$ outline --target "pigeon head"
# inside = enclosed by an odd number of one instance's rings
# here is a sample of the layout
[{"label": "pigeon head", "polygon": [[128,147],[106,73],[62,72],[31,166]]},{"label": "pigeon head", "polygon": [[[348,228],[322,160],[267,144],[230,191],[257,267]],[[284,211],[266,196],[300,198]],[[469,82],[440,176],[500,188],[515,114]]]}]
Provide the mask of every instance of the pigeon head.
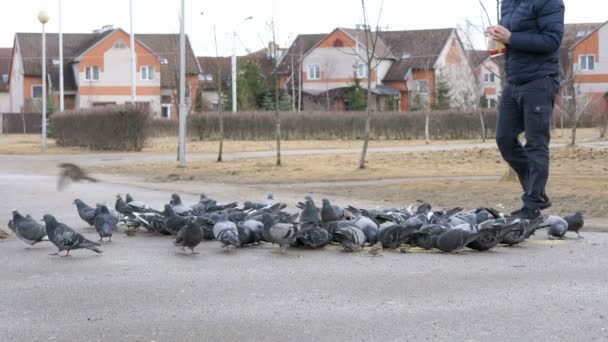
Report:
[{"label": "pigeon head", "polygon": [[326,198],[322,199],[323,206],[324,205],[330,205],[330,203],[329,199]]},{"label": "pigeon head", "polygon": [[122,200],[122,198],[120,194],[117,194],[116,197],[117,200]]},{"label": "pigeon head", "polygon": [[13,210],[12,211],[13,221],[14,219],[23,218],[23,216],[18,212],[19,211],[15,209]]},{"label": "pigeon head", "polygon": [[180,196],[177,194],[175,193],[171,195],[172,200],[172,204],[174,205],[178,205],[182,204]]},{"label": "pigeon head", "polygon": [[270,193],[267,195],[267,199],[270,200],[274,200],[274,194]]},{"label": "pigeon head", "polygon": [[43,221],[48,225],[55,225],[57,222],[56,218],[52,215],[48,214],[45,214],[43,217],[42,221]]},{"label": "pigeon head", "polygon": [[134,201],[133,196],[132,198],[131,194],[127,193],[125,197],[125,198],[127,202],[131,202]]},{"label": "pigeon head", "polygon": [[275,225],[275,221],[273,217],[269,214],[268,213],[264,213],[262,216],[262,223],[264,224],[264,228],[268,228],[267,229]]},{"label": "pigeon head", "polygon": [[75,199],[73,202],[74,205],[81,205],[84,203],[79,199]]},{"label": "pigeon head", "polygon": [[167,215],[173,215],[174,213],[172,206],[170,204],[166,204],[164,207],[164,214]]},{"label": "pigeon head", "polygon": [[97,207],[98,208],[100,213],[109,214],[109,210],[107,206],[103,204],[98,204]]}]

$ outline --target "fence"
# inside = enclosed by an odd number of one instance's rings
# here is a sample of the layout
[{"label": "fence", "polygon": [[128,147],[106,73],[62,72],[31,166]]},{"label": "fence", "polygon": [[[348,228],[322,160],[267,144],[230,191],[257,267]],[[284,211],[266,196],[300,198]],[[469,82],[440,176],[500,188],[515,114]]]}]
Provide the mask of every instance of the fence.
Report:
[{"label": "fence", "polygon": [[41,134],[41,129],[42,121],[40,113],[0,113],[0,133],[5,134]]}]

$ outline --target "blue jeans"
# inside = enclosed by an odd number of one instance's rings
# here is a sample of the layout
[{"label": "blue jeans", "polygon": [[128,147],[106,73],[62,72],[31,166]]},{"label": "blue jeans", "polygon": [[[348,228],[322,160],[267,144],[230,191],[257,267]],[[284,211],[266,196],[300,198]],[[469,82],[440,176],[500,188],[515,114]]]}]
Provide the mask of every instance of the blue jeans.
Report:
[{"label": "blue jeans", "polygon": [[[559,80],[554,77],[545,77],[520,85],[506,84],[501,97],[496,130],[496,142],[503,158],[516,172],[524,192],[522,199],[525,207],[531,209],[540,208],[544,203],[545,189],[549,174],[550,155],[549,150],[551,123],[555,97],[559,86]],[[522,145],[517,137],[524,131],[526,144]]]}]

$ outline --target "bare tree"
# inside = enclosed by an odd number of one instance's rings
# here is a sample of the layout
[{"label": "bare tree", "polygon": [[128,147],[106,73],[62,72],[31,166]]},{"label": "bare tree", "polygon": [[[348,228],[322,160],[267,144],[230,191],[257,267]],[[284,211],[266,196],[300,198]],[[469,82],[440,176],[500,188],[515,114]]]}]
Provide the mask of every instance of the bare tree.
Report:
[{"label": "bare tree", "polygon": [[374,30],[369,24],[370,20],[367,12],[366,1],[361,0],[361,6],[363,17],[364,42],[365,46],[363,53],[359,51],[358,37],[354,37],[357,41],[357,48],[349,53],[355,56],[357,60],[354,68],[358,68],[358,63],[361,59],[366,67],[367,75],[367,97],[366,114],[364,140],[359,165],[360,170],[365,168],[366,158],[371,130],[371,124],[372,104],[373,100],[372,93],[372,75],[385,56],[378,56],[379,36],[379,24],[382,14],[384,0],[380,1],[380,6],[376,24]]},{"label": "bare tree", "polygon": [[603,98],[606,103],[606,108],[602,114],[603,118],[602,117],[603,124],[601,125],[600,132],[600,139],[605,139],[608,129],[608,92],[606,92],[603,96]]},{"label": "bare tree", "polygon": [[219,127],[219,132],[220,136],[218,153],[217,162],[223,162],[223,153],[224,133],[223,110],[223,103],[222,80],[222,67],[219,58],[216,29],[214,24],[214,39],[216,56],[217,84],[218,107]]},{"label": "bare tree", "polygon": [[570,146],[576,146],[576,136],[578,123],[581,118],[587,111],[592,104],[596,101],[592,95],[583,93],[580,90],[580,85],[576,87],[574,112],[572,114],[572,134]]}]

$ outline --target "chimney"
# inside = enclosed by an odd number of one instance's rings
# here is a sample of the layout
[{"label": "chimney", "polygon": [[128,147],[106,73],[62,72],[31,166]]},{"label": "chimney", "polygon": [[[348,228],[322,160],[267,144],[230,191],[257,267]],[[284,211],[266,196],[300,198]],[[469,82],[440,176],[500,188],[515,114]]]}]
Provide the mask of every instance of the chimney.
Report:
[{"label": "chimney", "polygon": [[93,32],[97,34],[98,34],[109,31],[114,30],[114,25],[103,25],[102,28],[94,30]]}]

